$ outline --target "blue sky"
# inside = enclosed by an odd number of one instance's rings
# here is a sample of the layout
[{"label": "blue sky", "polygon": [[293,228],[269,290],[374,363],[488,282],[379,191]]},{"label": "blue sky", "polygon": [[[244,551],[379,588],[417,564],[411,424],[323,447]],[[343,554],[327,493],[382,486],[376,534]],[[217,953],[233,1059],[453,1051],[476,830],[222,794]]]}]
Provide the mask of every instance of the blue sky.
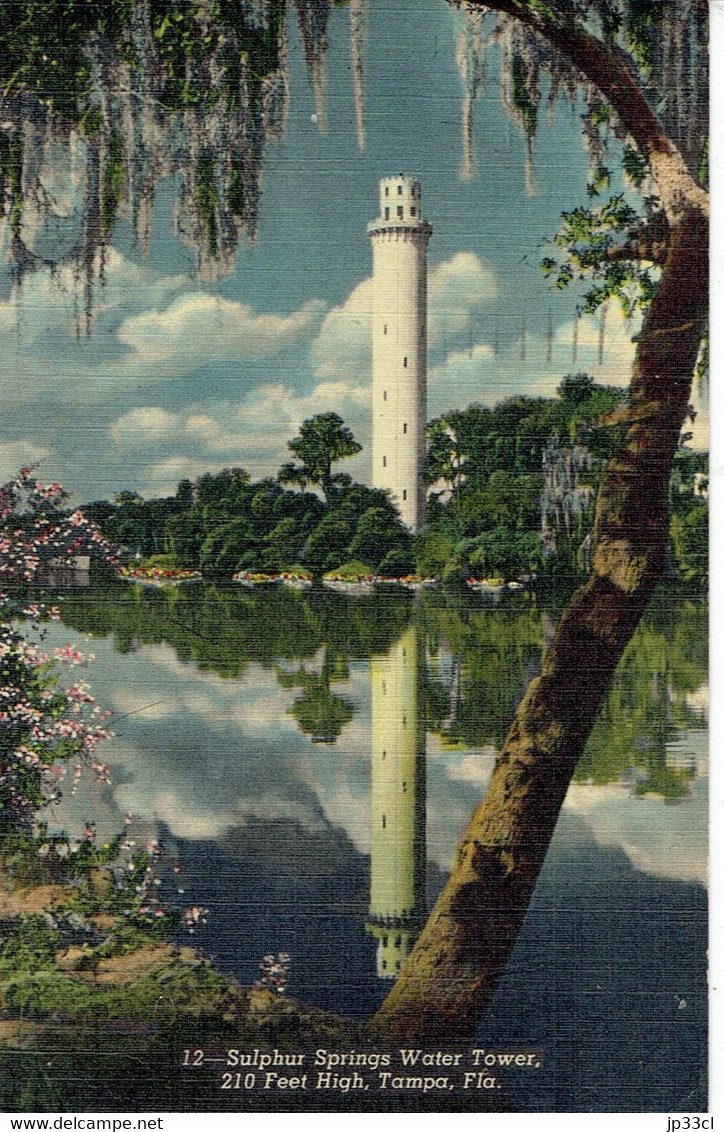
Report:
[{"label": "blue sky", "polygon": [[[40,478],[60,478],[80,500],[109,497],[127,487],[154,496],[172,491],[179,479],[236,464],[257,476],[274,473],[287,457],[286,444],[307,416],[332,409],[342,414],[364,447],[346,471],[367,480],[370,461],[370,248],[365,226],[376,214],[378,178],[399,170],[421,176],[424,212],[435,228],[429,251],[430,299],[429,416],[476,401],[489,404],[517,392],[552,394],[564,373],[585,368],[604,383],[627,384],[632,353],[630,332],[613,309],[608,315],[604,365],[598,366],[596,320],[582,320],[576,364],[571,356],[575,294],[550,291],[538,270],[542,241],[554,234],[560,212],[585,200],[586,160],[573,110],[561,103],[552,129],[543,121],[536,147],[533,196],[524,191],[524,139],[501,108],[493,57],[486,89],[476,105],[475,176],[460,179],[462,87],[455,60],[455,14],[439,0],[426,0],[414,8],[393,8],[388,0],[371,0],[366,50],[366,147],[361,153],[356,145],[345,10],[333,10],[326,80],[326,131],[320,132],[296,34],[290,36],[291,106],[284,139],[268,146],[257,241],[240,247],[232,274],[212,285],[198,281],[190,251],[173,235],[174,184],[168,182],[158,194],[150,250],[145,260],[133,248],[122,223],[108,261],[90,338],[76,336],[74,280],[35,273],[17,294],[5,287],[0,304],[0,393],[4,423],[3,477],[27,461],[41,460]],[[549,316],[553,326],[553,352],[549,363],[546,338]]]}]

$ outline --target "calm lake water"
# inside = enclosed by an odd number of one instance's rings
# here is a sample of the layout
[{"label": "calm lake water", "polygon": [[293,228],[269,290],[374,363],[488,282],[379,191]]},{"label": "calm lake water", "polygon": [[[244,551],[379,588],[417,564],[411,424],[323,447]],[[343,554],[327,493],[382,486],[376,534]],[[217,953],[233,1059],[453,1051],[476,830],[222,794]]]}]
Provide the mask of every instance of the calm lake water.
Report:
[{"label": "calm lake water", "polygon": [[[56,821],[77,834],[91,817],[102,839],[117,831],[130,810],[136,840],[159,837],[165,857],[181,868],[161,886],[168,901],[209,907],[209,923],[192,940],[243,983],[253,982],[264,954],[286,950],[292,958],[289,992],[303,1001],[346,1015],[367,1016],[384,997],[449,869],[457,840],[486,786],[513,710],[553,633],[557,609],[528,593],[492,603],[482,595],[384,593],[354,598],[329,592],[257,591],[200,585],[158,590],[113,582],[60,593],[63,623],[51,627],[53,643],[70,640],[96,655],[88,676],[99,703],[114,710],[116,738],[102,752],[112,771],[112,785],[85,784],[63,803]],[[707,712],[706,611],[698,601],[669,589],[659,595],[624,660],[566,801],[528,920],[479,1037],[490,1045],[542,1047],[543,1069],[520,1076],[515,1095],[521,1111],[705,1110],[706,948]]]}]

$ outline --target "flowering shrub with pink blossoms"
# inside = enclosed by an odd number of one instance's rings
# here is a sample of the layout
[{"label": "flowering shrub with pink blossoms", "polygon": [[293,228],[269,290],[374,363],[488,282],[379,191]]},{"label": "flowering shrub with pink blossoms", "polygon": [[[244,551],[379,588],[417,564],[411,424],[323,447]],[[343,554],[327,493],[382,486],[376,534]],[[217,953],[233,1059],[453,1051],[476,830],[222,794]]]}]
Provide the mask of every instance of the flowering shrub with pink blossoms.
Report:
[{"label": "flowering shrub with pink blossoms", "polygon": [[115,550],[95,525],[79,509],[67,514],[62,508],[69,496],[59,483],[44,484],[33,476],[33,467],[25,467],[11,480],[0,487],[0,580],[12,582],[32,582],[40,566],[49,563],[71,565],[76,555],[89,555],[116,566]]},{"label": "flowering shrub with pink blossoms", "polygon": [[[61,678],[63,668],[87,664],[90,659],[68,645],[47,654],[36,642],[26,639],[10,620],[9,616],[30,615],[4,595],[0,597],[0,767],[0,832],[8,823],[30,826],[38,809],[58,799],[60,783],[66,775],[67,764],[73,764],[76,779],[86,765],[102,780],[107,780],[108,767],[96,758],[96,747],[110,734],[105,724],[109,713],[101,712],[84,682],[75,681],[64,687]],[[39,624],[35,617],[58,617],[53,609],[31,614],[35,625]]]},{"label": "flowering shrub with pink blossoms", "polygon": [[46,651],[43,647],[45,621],[59,619],[59,609],[26,599],[26,589],[44,563],[70,563],[76,554],[88,554],[116,567],[113,548],[79,510],[67,514],[62,508],[67,496],[59,483],[43,484],[25,467],[13,480],[0,487],[0,579],[5,579],[9,592],[0,593],[0,858],[8,879],[18,884],[55,884],[63,890],[49,915],[54,929],[84,931],[95,944],[133,943],[133,934],[159,934],[181,922],[194,929],[206,922],[207,910],[195,907],[185,913],[169,911],[162,905],[159,889],[170,882],[156,841],[137,850],[128,830],[133,815],[126,815],[126,830],[105,844],[97,846],[94,822],[88,822],[80,839],[48,831],[48,824],[40,819],[43,810],[59,800],[64,783],[69,780],[72,794],[86,769],[101,783],[110,783],[109,766],[98,757],[97,747],[112,734],[108,728],[109,714],[98,707],[87,683],[74,672],[86,668],[93,658],[69,644]]},{"label": "flowering shrub with pink blossoms", "polygon": [[25,468],[12,480],[0,487],[0,577],[12,586],[12,592],[0,593],[0,834],[11,826],[32,829],[37,811],[59,798],[61,784],[71,763],[76,781],[85,766],[91,769],[101,781],[108,781],[108,767],[95,756],[98,744],[109,736],[106,712],[101,711],[83,680],[64,680],[65,670],[86,667],[92,659],[69,644],[47,653],[42,647],[44,620],[59,620],[59,610],[24,600],[22,585],[33,581],[44,562],[68,563],[79,553],[90,554],[114,565],[113,548],[79,510],[67,515],[61,508],[68,496],[59,483],[44,484],[33,476],[33,468]]}]

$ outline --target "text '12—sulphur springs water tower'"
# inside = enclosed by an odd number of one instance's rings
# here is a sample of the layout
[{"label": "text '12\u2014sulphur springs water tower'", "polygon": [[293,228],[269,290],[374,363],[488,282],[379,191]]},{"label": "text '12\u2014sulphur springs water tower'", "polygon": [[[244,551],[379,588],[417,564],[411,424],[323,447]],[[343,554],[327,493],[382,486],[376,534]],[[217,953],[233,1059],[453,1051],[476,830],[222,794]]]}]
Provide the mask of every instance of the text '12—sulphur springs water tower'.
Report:
[{"label": "text '12\u2014sulphur springs water tower'", "polygon": [[404,524],[415,534],[424,524],[426,495],[423,479],[423,468],[426,450],[427,299],[427,246],[433,227],[422,218],[420,181],[414,177],[398,175],[381,179],[380,185],[380,216],[368,225],[373,251],[373,486],[390,491]]}]

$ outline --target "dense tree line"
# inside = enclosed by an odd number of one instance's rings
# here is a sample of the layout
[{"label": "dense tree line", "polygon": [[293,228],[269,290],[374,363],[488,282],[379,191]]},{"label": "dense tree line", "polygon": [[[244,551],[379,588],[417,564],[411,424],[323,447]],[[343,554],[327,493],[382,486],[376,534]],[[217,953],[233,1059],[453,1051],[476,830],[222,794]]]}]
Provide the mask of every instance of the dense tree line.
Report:
[{"label": "dense tree line", "polygon": [[[164,556],[167,563],[200,570],[208,577],[227,578],[239,570],[282,572],[304,569],[318,576],[354,559],[374,572],[393,575],[413,570],[412,538],[401,522],[392,501],[385,492],[353,482],[347,474],[331,472],[334,464],[361,449],[338,415],[330,412],[306,420],[289,446],[298,462],[283,465],[278,475],[253,482],[245,470],[237,467],[203,475],[194,482],[182,480],[173,497],[146,501],[134,493],[122,493],[114,503],[93,502],[84,509],[114,541],[127,547],[132,554],[145,558]],[[296,484],[298,491],[284,485]]]},{"label": "dense tree line", "polygon": [[[577,571],[576,551],[591,525],[593,496],[604,466],[620,436],[613,414],[620,401],[620,390],[596,385],[586,373],[566,375],[555,398],[511,397],[490,408],[474,404],[464,410],[448,413],[431,423],[426,479],[432,484],[429,535],[421,546],[421,565],[432,572],[515,576],[547,569]],[[541,540],[545,453],[565,453],[575,449],[586,452],[585,505],[576,531],[562,531],[552,555]],[[563,496],[575,486],[560,483]]]},{"label": "dense tree line", "polygon": [[[174,497],[144,500],[134,492],[121,492],[114,502],[94,502],[84,512],[100,525],[107,537],[144,559],[201,570],[206,577],[228,578],[239,570],[280,572],[304,569],[315,576],[346,567],[393,577],[416,571],[454,581],[472,575],[512,578],[539,573],[575,575],[586,570],[586,539],[592,523],[593,502],[604,468],[620,438],[620,390],[597,385],[586,373],[566,375],[555,398],[511,397],[490,408],[478,404],[450,412],[431,422],[425,475],[430,488],[427,529],[414,540],[401,522],[390,494],[352,481],[347,474],[332,471],[337,462],[361,450],[347,426],[332,412],[306,420],[289,446],[298,461],[283,465],[277,476],[255,481],[239,466],[179,483]],[[672,542],[677,568],[685,579],[697,581],[706,577],[707,532],[706,457],[682,446],[675,459],[671,484]]]}]

